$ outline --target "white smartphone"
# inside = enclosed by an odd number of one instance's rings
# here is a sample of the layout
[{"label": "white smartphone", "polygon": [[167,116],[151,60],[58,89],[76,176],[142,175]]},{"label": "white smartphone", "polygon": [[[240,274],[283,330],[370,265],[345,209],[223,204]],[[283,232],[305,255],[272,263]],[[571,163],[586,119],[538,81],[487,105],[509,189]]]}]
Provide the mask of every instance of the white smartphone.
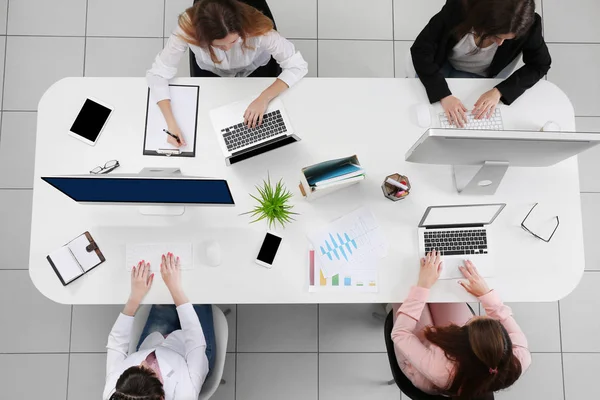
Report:
[{"label": "white smartphone", "polygon": [[114,109],[113,107],[96,99],[90,98],[86,98],[75,120],[68,133],[72,136],[80,140],[89,145],[94,146]]},{"label": "white smartphone", "polygon": [[256,261],[257,264],[267,268],[271,268],[273,264],[278,250],[282,240],[282,237],[272,232],[268,231],[267,232],[258,254]]}]

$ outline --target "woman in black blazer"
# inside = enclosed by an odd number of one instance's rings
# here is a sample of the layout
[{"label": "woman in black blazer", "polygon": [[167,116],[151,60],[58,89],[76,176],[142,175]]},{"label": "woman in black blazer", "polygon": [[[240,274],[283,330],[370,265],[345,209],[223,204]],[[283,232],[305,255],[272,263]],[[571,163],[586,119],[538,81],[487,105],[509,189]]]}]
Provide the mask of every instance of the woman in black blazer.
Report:
[{"label": "woman in black blazer", "polygon": [[460,127],[466,120],[466,109],[460,100],[452,95],[444,78],[469,76],[478,77],[494,77],[513,61],[522,53],[525,65],[491,90],[483,94],[475,104],[473,112],[477,119],[492,115],[499,101],[509,105],[528,89],[540,80],[550,70],[551,58],[542,35],[542,19],[536,12],[534,0],[448,0],[441,11],[433,17],[417,38],[411,49],[411,53],[415,69],[426,90],[430,103],[440,101],[449,120]]}]

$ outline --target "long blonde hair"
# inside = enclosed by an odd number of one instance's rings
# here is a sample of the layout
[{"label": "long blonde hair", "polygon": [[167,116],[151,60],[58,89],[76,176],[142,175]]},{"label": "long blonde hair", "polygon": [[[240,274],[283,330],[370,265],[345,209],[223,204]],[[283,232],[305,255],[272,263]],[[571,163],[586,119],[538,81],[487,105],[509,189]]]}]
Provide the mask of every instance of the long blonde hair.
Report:
[{"label": "long blonde hair", "polygon": [[191,7],[185,10],[179,17],[178,23],[184,33],[181,38],[190,44],[198,46],[209,51],[212,60],[216,65],[221,62],[217,58],[211,45],[214,40],[222,39],[231,33],[237,33],[241,38],[243,48],[252,48],[246,44],[246,40],[251,37],[261,36],[273,30],[273,22],[256,8],[236,0],[200,0]]}]

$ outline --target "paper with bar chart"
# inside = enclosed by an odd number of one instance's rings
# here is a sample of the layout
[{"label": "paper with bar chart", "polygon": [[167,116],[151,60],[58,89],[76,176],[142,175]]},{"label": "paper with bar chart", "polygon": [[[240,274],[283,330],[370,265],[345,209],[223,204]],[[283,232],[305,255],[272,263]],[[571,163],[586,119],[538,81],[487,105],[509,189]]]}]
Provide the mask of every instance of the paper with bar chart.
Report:
[{"label": "paper with bar chart", "polygon": [[363,207],[334,221],[327,226],[309,235],[309,240],[314,248],[315,256],[315,265],[322,277],[317,286],[332,286],[370,288],[376,290],[377,280],[377,261],[387,255],[387,242],[373,214],[368,209]]}]

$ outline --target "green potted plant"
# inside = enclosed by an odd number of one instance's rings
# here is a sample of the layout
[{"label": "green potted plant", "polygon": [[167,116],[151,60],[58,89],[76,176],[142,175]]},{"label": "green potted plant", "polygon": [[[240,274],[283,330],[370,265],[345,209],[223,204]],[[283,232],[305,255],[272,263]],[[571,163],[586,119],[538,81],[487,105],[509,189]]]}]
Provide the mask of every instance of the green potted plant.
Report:
[{"label": "green potted plant", "polygon": [[286,224],[294,220],[293,215],[299,215],[292,211],[293,206],[289,202],[293,194],[285,187],[281,178],[274,187],[270,180],[270,175],[267,180],[263,180],[262,186],[255,186],[258,192],[257,196],[251,194],[249,195],[259,203],[252,210],[241,215],[250,214],[254,219],[251,223],[257,222],[262,220],[266,220],[270,229],[279,223],[284,229]]}]

